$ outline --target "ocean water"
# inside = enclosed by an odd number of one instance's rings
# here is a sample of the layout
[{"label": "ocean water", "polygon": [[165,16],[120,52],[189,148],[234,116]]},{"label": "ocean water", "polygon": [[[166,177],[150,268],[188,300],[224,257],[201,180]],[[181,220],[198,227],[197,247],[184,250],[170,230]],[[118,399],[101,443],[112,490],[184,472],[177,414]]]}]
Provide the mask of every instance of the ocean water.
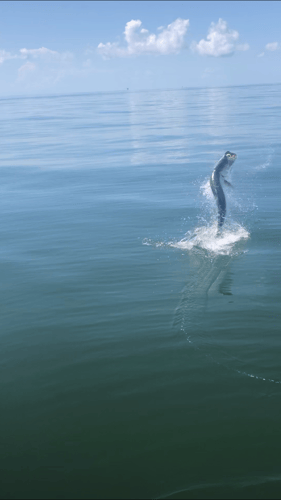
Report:
[{"label": "ocean water", "polygon": [[[280,164],[281,84],[224,88],[108,93],[1,99],[0,198],[1,220],[0,268],[1,272],[0,386],[1,408],[0,497],[10,498],[281,498],[280,422],[281,404],[281,321],[280,317],[281,243]],[[226,188],[228,215],[222,234],[216,236],[216,207],[208,181],[215,164],[227,149],[238,154],[231,173],[233,188]]]}]

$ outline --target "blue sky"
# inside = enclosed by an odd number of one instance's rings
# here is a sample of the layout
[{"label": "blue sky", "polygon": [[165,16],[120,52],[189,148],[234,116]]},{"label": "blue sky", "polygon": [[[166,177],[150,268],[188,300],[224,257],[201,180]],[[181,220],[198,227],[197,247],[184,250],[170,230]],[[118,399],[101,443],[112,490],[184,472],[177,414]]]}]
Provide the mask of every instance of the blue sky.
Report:
[{"label": "blue sky", "polygon": [[131,90],[191,87],[205,87],[273,83],[281,83],[281,2],[277,1],[200,1],[181,2],[159,1],[67,2],[39,1],[25,2],[1,1],[0,6],[0,95],[34,95],[60,93]]}]

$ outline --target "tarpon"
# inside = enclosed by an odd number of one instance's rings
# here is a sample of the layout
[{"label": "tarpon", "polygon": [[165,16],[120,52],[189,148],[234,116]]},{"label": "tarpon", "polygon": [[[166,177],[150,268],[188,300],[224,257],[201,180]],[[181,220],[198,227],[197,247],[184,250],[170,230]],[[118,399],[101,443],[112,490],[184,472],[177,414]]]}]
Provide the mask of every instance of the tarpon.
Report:
[{"label": "tarpon", "polygon": [[214,169],[211,176],[210,181],[211,188],[217,203],[218,209],[218,229],[220,229],[225,221],[226,211],[226,200],[224,192],[221,183],[222,180],[226,185],[231,186],[231,185],[224,177],[226,176],[234,162],[237,156],[236,154],[231,152],[227,151],[217,164]]}]

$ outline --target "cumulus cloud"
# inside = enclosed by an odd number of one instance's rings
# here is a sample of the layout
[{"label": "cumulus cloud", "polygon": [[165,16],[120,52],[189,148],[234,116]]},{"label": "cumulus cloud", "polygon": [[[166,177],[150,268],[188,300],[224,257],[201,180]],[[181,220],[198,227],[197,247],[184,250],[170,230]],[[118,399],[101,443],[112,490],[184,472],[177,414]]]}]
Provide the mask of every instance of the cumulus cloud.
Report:
[{"label": "cumulus cloud", "polygon": [[278,42],[274,42],[272,43],[268,43],[265,47],[266,50],[270,51],[274,51],[279,49],[279,45]]},{"label": "cumulus cloud", "polygon": [[202,39],[199,43],[194,42],[192,45],[192,49],[197,52],[201,55],[207,55],[216,57],[225,56],[229,56],[233,55],[236,50],[244,51],[249,49],[249,44],[238,44],[239,34],[236,30],[229,29],[227,22],[220,18],[217,24],[211,23],[206,40]]},{"label": "cumulus cloud", "polygon": [[126,24],[124,33],[127,46],[123,47],[117,42],[102,44],[104,43],[99,44],[97,49],[99,54],[103,56],[106,59],[118,57],[136,56],[146,54],[158,54],[165,55],[179,52],[184,47],[184,37],[187,31],[189,24],[189,20],[181,19],[179,18],[165,28],[161,27],[159,28],[160,34],[150,34],[147,29],[141,28],[142,24],[141,20],[131,20]]}]

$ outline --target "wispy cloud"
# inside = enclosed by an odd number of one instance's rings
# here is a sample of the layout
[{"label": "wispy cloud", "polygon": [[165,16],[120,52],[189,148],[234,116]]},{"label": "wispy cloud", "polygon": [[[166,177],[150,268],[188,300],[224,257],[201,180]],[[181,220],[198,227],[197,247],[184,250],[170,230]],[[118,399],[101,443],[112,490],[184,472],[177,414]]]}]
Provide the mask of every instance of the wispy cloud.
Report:
[{"label": "wispy cloud", "polygon": [[264,57],[265,53],[265,51],[269,51],[272,52],[278,50],[280,50],[280,44],[277,42],[273,42],[265,45],[264,51],[257,55],[257,57]]},{"label": "wispy cloud", "polygon": [[20,49],[20,54],[22,58],[26,58],[31,57],[35,58],[47,56],[55,57],[59,56],[59,53],[56,51],[51,50],[44,47],[42,47],[38,49],[28,49],[24,48]]},{"label": "wispy cloud", "polygon": [[36,49],[28,49],[24,48],[20,49],[20,58],[27,59],[39,59],[47,61],[68,61],[72,59],[73,58],[73,54],[69,52],[60,52],[56,51],[43,47]]},{"label": "wispy cloud", "polygon": [[202,55],[215,56],[213,57],[229,56],[233,55],[235,51],[239,50],[241,51],[245,51],[249,49],[249,44],[238,44],[239,34],[236,30],[229,29],[227,22],[220,18],[217,23],[211,23],[206,40],[204,39],[200,40],[199,43],[194,42],[192,45],[192,49]]},{"label": "wispy cloud", "polygon": [[12,59],[18,57],[14,55],[13,55],[10,53],[2,49],[0,49],[0,64],[1,64],[7,60]]},{"label": "wispy cloud", "polygon": [[36,49],[28,49],[24,48],[20,49],[18,57],[21,59],[25,59],[28,61],[18,69],[18,81],[29,87],[38,87],[48,85],[52,85],[56,83],[68,74],[72,74],[74,69],[72,63],[74,55],[69,52],[65,52],[61,53],[57,51],[52,50],[45,47],[43,47]]},{"label": "wispy cloud", "polygon": [[25,79],[26,75],[30,72],[35,71],[36,67],[37,66],[33,63],[29,61],[28,61],[18,69],[18,77],[19,81],[21,81]]},{"label": "wispy cloud", "polygon": [[161,32],[158,34],[150,34],[147,29],[141,28],[142,24],[141,20],[132,20],[127,23],[124,31],[126,46],[122,46],[117,42],[100,43],[97,49],[99,54],[106,59],[117,57],[139,56],[144,54],[165,55],[179,52],[184,47],[184,38],[189,25],[189,20],[182,19],[178,18],[165,28],[161,27],[157,29]]},{"label": "wispy cloud", "polygon": [[271,51],[275,51],[279,49],[280,48],[278,42],[274,42],[272,43],[268,43],[265,47],[266,50]]}]

